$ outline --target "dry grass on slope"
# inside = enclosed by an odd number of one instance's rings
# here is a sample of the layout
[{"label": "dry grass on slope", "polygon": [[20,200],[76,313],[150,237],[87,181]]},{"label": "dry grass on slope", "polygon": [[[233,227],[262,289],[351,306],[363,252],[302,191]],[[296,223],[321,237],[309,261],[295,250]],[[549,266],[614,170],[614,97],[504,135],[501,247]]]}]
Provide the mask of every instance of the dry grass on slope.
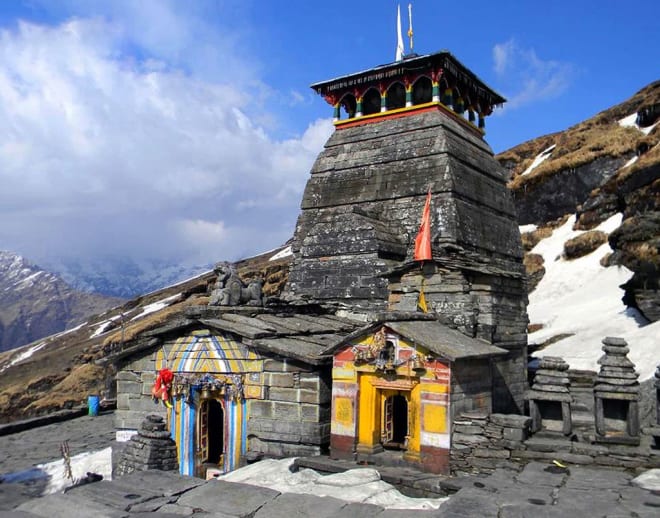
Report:
[{"label": "dry grass on slope", "polygon": [[[632,154],[636,151],[638,141],[641,134],[636,128],[623,127],[618,125],[606,126],[587,126],[568,131],[557,139],[557,147],[550,157],[525,176],[519,175],[515,176],[508,186],[515,191],[525,186],[533,186],[541,183],[551,176],[565,170],[575,169],[592,162],[599,157],[608,156],[614,158]],[[523,170],[530,165],[533,158],[523,162],[520,168]]]},{"label": "dry grass on slope", "polygon": [[85,396],[91,394],[99,394],[105,389],[105,372],[103,368],[93,364],[83,364],[75,366],[67,376],[39,398],[31,402],[26,408],[27,413],[35,413],[40,414],[61,409],[69,406],[73,406],[86,403]]},{"label": "dry grass on slope", "polygon": [[[511,181],[509,185],[513,190],[534,186],[560,171],[574,169],[591,162],[598,157],[620,157],[634,154],[642,148],[653,149],[660,140],[660,130],[657,126],[649,135],[645,135],[635,127],[622,127],[619,121],[643,108],[660,102],[660,81],[656,81],[638,92],[630,99],[568,129],[562,132],[548,135],[526,142],[498,155],[497,160],[511,171]],[[536,156],[552,145],[556,146],[550,157],[525,176],[520,175],[531,165]],[[629,169],[631,173],[638,169],[660,161],[660,157],[655,150],[651,156],[648,152],[635,164]]]},{"label": "dry grass on slope", "polygon": [[595,250],[603,244],[607,242],[608,236],[605,232],[594,230],[592,230],[579,235],[574,238],[570,239],[564,243],[564,254],[566,258],[570,260],[585,256]]},{"label": "dry grass on slope", "polygon": [[147,315],[133,322],[126,323],[123,330],[119,329],[107,337],[103,342],[103,346],[119,343],[123,340],[128,341],[133,339],[140,334],[151,329],[161,326],[179,314],[183,314],[185,308],[189,306],[207,304],[209,299],[204,295],[193,295],[179,303],[173,304],[149,315]]}]

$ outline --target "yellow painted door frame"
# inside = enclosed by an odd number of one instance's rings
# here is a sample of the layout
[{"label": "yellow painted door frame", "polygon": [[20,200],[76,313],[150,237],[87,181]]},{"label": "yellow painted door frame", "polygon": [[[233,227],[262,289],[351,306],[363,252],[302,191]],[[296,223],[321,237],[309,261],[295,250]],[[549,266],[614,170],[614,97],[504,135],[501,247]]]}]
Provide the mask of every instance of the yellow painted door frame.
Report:
[{"label": "yellow painted door frame", "polygon": [[369,454],[381,451],[380,436],[381,403],[378,391],[370,381],[375,377],[369,374],[359,374],[359,392],[357,413],[358,417],[358,437],[357,452],[362,453]]},{"label": "yellow painted door frame", "polygon": [[417,383],[408,393],[408,437],[409,437],[406,450],[403,457],[412,461],[418,462],[420,458],[421,440],[421,427],[420,423],[421,401],[421,384]]}]

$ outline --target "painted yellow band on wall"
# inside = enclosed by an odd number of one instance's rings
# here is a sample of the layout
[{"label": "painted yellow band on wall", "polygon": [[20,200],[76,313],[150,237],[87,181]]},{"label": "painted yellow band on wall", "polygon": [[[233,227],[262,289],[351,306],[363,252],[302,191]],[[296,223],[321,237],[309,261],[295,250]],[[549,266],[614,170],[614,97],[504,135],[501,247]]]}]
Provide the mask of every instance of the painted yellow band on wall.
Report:
[{"label": "painted yellow band on wall", "polygon": [[447,393],[449,388],[447,384],[433,383],[424,383],[424,379],[422,379],[422,391],[429,393]]},{"label": "painted yellow band on wall", "polygon": [[423,428],[425,432],[438,433],[447,433],[447,407],[443,406],[426,403],[423,412]]},{"label": "painted yellow band on wall", "polygon": [[342,425],[348,426],[352,425],[354,421],[353,408],[353,403],[351,399],[343,397],[339,398],[335,398],[335,418],[338,423]]}]

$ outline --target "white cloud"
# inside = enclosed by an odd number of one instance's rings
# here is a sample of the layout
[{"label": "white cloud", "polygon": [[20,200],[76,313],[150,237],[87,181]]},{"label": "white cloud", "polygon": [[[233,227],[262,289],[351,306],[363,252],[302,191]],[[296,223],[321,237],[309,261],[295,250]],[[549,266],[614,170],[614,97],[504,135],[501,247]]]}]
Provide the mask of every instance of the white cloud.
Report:
[{"label": "white cloud", "polygon": [[509,41],[500,44],[496,44],[493,49],[494,68],[497,75],[500,76],[504,75],[507,69],[511,64],[512,56],[515,50],[514,42],[511,38]]},{"label": "white cloud", "polygon": [[[222,65],[198,74],[205,56],[232,48],[234,44],[212,37],[221,50],[202,43],[193,52],[198,36],[209,32],[199,19],[177,17],[176,2],[109,2],[111,10],[125,9],[121,17],[74,18],[53,27],[22,22],[17,27],[0,33],[0,248],[13,249],[37,260],[75,255],[129,255],[135,258],[153,257],[215,261],[278,246],[292,233],[301,195],[312,162],[333,128],[329,120],[314,121],[300,137],[284,141],[276,141],[255,121],[270,117],[262,108],[270,90],[259,81],[255,60],[240,56],[218,57]],[[152,24],[136,25],[143,19],[152,19]]]},{"label": "white cloud", "polygon": [[538,57],[535,50],[522,47],[512,38],[505,42],[497,44],[493,47],[493,59],[495,72],[498,77],[499,88],[501,88],[508,100],[505,108],[512,109],[538,101],[556,98],[567,90],[575,74],[575,68],[572,64],[553,60],[545,60]]}]

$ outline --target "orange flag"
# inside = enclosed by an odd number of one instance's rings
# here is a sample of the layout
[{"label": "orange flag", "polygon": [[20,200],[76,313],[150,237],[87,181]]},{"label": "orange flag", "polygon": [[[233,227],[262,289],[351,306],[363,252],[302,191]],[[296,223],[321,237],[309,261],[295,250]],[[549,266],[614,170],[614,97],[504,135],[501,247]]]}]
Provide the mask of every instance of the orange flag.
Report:
[{"label": "orange flag", "polygon": [[430,189],[429,189],[423,211],[422,219],[418,234],[415,240],[414,259],[416,261],[432,260],[431,243],[431,217],[430,213],[431,193]]}]

